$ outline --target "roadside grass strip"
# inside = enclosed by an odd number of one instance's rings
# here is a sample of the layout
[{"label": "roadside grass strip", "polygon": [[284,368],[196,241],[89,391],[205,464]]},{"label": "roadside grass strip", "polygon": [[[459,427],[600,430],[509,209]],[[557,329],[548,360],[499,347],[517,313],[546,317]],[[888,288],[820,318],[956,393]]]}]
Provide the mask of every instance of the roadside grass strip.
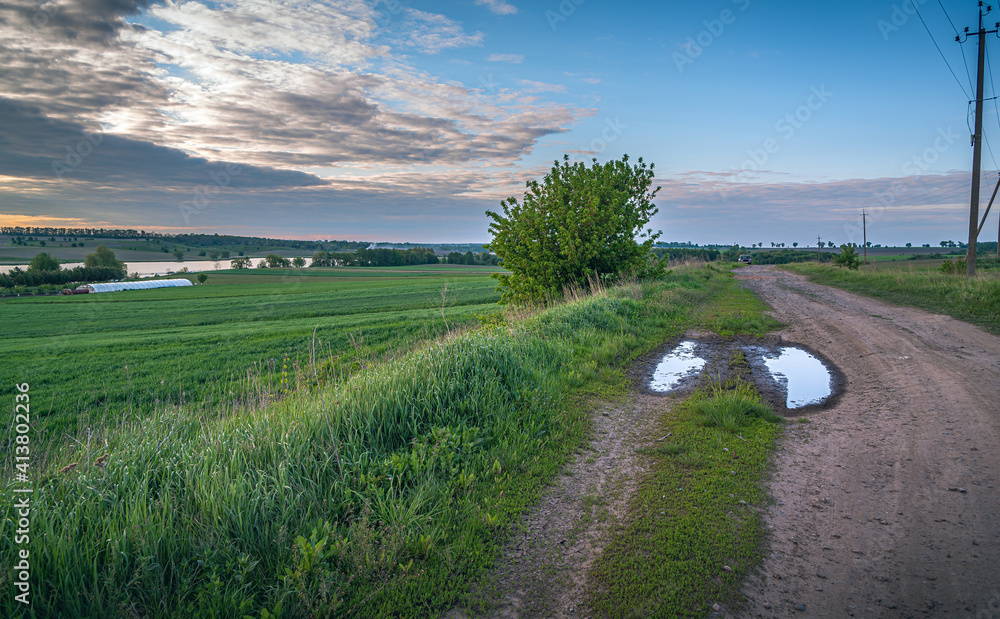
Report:
[{"label": "roadside grass strip", "polygon": [[642,481],[629,507],[629,517],[614,530],[590,575],[588,603],[600,617],[702,617],[711,612],[714,604],[734,610],[741,602],[740,588],[745,577],[761,563],[765,533],[762,509],[770,500],[765,482],[766,471],[781,421],[746,383],[730,382],[703,388],[678,405],[666,407],[655,436],[670,435],[668,444],[658,443],[653,438],[638,451],[651,459],[651,473]]},{"label": "roadside grass strip", "polygon": [[[856,271],[813,264],[789,265],[780,267],[803,275],[814,283],[834,286],[852,292],[879,299],[894,305],[911,306],[935,313],[947,315],[981,327],[995,335],[1000,335],[1000,271],[984,269],[975,277],[942,273],[938,270],[903,262],[892,264],[892,268],[863,267]],[[984,266],[996,264],[984,259]]]}]

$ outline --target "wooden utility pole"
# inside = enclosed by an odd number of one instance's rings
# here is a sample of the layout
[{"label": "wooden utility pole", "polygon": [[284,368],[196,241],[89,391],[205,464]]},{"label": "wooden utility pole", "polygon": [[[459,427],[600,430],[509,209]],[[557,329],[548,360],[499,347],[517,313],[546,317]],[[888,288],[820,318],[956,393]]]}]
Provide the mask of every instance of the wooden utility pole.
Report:
[{"label": "wooden utility pole", "polygon": [[822,244],[821,243],[821,238],[818,234],[817,239],[817,260],[821,262],[821,254],[820,256]]},{"label": "wooden utility pole", "polygon": [[[976,267],[976,252],[978,229],[978,215],[980,186],[982,139],[984,69],[985,57],[985,34],[997,33],[1000,28],[1000,22],[997,22],[995,30],[986,31],[983,26],[983,17],[991,11],[991,6],[986,6],[983,12],[984,3],[980,0],[978,4],[979,8],[978,48],[978,65],[977,74],[975,130],[972,139],[974,150],[973,156],[972,185],[971,191],[969,235],[967,258],[967,276],[975,275]],[[969,28],[965,27],[965,40],[968,40]],[[961,35],[957,35],[955,41],[964,42]]]},{"label": "wooden utility pole", "polygon": [[867,264],[867,251],[866,230],[866,213],[863,208],[863,244],[864,264]]}]

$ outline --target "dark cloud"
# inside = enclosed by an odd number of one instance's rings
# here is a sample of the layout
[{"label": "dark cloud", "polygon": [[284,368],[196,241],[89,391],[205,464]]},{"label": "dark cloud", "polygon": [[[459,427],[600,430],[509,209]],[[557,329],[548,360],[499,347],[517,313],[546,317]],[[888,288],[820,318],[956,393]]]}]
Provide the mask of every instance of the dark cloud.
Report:
[{"label": "dark cloud", "polygon": [[231,178],[226,184],[234,189],[247,188],[300,187],[321,185],[325,182],[313,175],[297,171],[251,166],[209,161],[203,158],[191,156],[181,151],[115,135],[88,132],[80,125],[47,117],[39,109],[0,97],[0,169],[7,176],[85,181],[93,183],[112,184],[117,188],[141,186],[164,186],[210,184],[224,173]]},{"label": "dark cloud", "polygon": [[161,0],[73,0],[58,2],[51,0],[35,1],[23,0],[0,2],[0,14],[6,13],[14,16],[23,26],[37,28],[47,37],[86,43],[105,43],[114,39],[123,28],[132,27],[125,23],[124,17],[136,14],[154,4],[162,3]]}]

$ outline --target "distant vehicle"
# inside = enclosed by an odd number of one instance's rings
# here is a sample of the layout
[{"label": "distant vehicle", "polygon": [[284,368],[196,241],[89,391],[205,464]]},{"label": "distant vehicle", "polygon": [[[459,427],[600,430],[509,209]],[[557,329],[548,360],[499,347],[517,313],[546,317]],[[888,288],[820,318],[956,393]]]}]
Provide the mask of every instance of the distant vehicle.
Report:
[{"label": "distant vehicle", "polygon": [[743,254],[745,255],[741,255],[737,258],[739,263],[744,263],[750,265],[752,265],[752,256],[748,254]]}]

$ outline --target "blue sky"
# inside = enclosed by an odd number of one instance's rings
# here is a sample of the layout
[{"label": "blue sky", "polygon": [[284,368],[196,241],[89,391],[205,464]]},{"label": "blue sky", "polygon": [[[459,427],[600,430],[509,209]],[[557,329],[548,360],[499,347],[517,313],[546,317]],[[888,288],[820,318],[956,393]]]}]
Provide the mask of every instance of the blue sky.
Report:
[{"label": "blue sky", "polygon": [[[720,243],[858,241],[861,209],[869,211],[869,241],[887,244],[966,240],[971,160],[969,107],[977,44],[954,42],[955,30],[977,25],[975,1],[797,3],[756,0],[640,3],[593,0],[313,1],[243,0],[224,2],[121,0],[14,0],[0,7],[0,29],[10,42],[0,54],[0,224],[89,226],[411,242],[486,241],[486,211],[545,172],[564,152],[579,160],[639,157],[656,164],[660,212],[653,222],[667,240]],[[1000,118],[996,101],[986,101],[985,134],[1000,157]],[[984,148],[984,204],[997,177],[993,151]],[[999,214],[992,214],[980,240],[996,240]],[[992,36],[987,54],[1000,64],[1000,39]],[[985,97],[993,97],[991,61]],[[999,9],[985,23],[1000,21]]]}]

